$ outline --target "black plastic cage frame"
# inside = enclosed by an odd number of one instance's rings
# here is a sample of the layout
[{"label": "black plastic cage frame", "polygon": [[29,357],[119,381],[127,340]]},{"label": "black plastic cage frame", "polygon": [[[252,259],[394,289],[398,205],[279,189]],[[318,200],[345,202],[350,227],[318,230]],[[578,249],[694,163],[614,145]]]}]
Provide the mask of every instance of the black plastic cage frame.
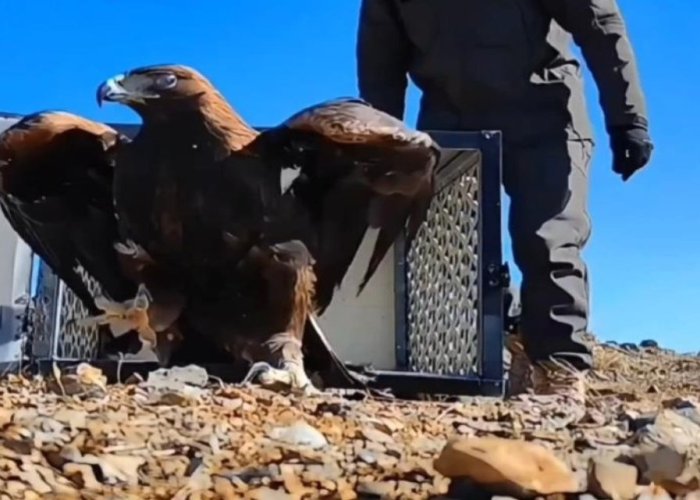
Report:
[{"label": "black plastic cage frame", "polygon": [[[455,350],[471,342],[473,360],[461,359],[451,361],[452,365],[464,365],[464,369],[438,372],[424,369],[412,356],[420,333],[411,329],[411,317],[415,315],[415,297],[421,296],[420,283],[411,286],[412,254],[401,239],[394,245],[395,337],[395,370],[375,370],[369,367],[362,368],[362,360],[352,360],[349,366],[361,369],[374,377],[373,387],[391,389],[397,393],[418,393],[460,395],[502,395],[505,387],[503,341],[505,323],[504,292],[509,283],[508,269],[502,257],[501,216],[502,139],[500,131],[427,131],[444,150],[444,157],[438,168],[436,198],[462,179],[470,179],[475,189],[471,201],[475,208],[476,220],[472,229],[477,233],[472,265],[476,298],[465,310],[454,309],[448,312],[458,323],[469,315],[470,332],[452,331]],[[54,363],[69,366],[85,361],[102,368],[110,379],[123,378],[134,372],[144,373],[158,367],[155,363],[139,361],[120,361],[100,358],[99,352],[96,359],[68,359],[58,354],[57,347],[62,335],[60,303],[66,287],[56,279],[55,294],[58,302],[51,311],[50,332],[42,332],[48,343],[41,352],[34,348],[30,354],[31,365],[42,372],[50,370]],[[204,366],[210,373],[232,382],[239,380],[243,373],[239,368],[213,364]],[[136,135],[139,125],[110,124],[126,136]],[[20,115],[0,114],[0,132],[19,119]],[[427,342],[443,343],[443,332],[433,332]],[[438,207],[436,217],[450,208]],[[452,195],[448,191],[444,199],[450,200]],[[431,317],[436,311],[429,311],[427,315]],[[43,323],[43,328],[47,329],[50,323]],[[51,272],[44,266],[44,273]]]}]

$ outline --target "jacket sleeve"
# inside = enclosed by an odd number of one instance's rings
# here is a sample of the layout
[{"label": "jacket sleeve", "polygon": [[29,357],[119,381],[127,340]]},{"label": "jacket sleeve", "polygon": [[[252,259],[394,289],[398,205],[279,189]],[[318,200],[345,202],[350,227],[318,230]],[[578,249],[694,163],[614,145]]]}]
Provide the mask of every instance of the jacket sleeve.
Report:
[{"label": "jacket sleeve", "polygon": [[620,10],[615,0],[545,0],[553,18],[560,26],[569,32],[580,49],[597,85],[607,129],[618,127],[636,127],[647,129],[648,123],[646,104],[642,90],[635,57]]},{"label": "jacket sleeve", "polygon": [[396,9],[391,0],[361,0],[359,24],[356,45],[357,74],[360,97],[366,100],[373,106],[398,118],[403,119],[408,82],[408,68],[409,44],[405,37]]}]

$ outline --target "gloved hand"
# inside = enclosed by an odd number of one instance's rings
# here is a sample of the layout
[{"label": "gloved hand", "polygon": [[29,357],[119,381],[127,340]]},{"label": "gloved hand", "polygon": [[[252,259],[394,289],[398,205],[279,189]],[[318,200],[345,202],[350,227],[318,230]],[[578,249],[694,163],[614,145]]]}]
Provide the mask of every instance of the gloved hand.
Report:
[{"label": "gloved hand", "polygon": [[642,168],[649,162],[654,146],[647,131],[641,128],[619,127],[614,127],[609,131],[610,139],[610,143],[613,155],[613,171],[621,176],[623,181],[627,180],[638,170]]}]

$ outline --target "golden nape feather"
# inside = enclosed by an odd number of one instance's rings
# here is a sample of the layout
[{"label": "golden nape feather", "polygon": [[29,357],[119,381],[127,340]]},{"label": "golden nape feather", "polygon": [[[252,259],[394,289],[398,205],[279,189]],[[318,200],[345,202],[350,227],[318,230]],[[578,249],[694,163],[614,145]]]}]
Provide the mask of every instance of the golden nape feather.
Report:
[{"label": "golden nape feather", "polygon": [[211,130],[216,133],[223,135],[222,140],[229,147],[231,151],[241,151],[253,141],[260,134],[248,124],[243,119],[229,104],[217,90],[206,95],[201,101],[202,107],[211,125]]},{"label": "golden nape feather", "polygon": [[193,85],[201,88],[202,96],[200,102],[205,115],[211,123],[211,131],[217,134],[223,134],[223,141],[229,146],[232,151],[239,151],[253,141],[260,134],[249,125],[235,110],[214,85],[200,73],[193,69],[182,66],[174,71],[179,78],[189,78]]}]

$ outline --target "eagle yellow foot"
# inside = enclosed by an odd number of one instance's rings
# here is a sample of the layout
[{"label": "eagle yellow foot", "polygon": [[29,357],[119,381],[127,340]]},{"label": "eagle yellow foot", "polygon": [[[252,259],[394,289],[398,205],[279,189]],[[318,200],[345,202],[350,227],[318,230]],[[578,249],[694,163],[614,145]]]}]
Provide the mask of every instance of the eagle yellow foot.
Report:
[{"label": "eagle yellow foot", "polygon": [[137,331],[140,339],[148,348],[152,349],[156,348],[156,333],[150,325],[148,311],[151,300],[151,294],[142,283],[138,288],[136,296],[132,299],[121,303],[109,300],[104,297],[96,297],[95,304],[104,314],[77,319],[76,323],[80,326],[87,326],[108,325],[113,335],[118,337],[132,330]]},{"label": "eagle yellow foot", "polygon": [[293,362],[283,362],[282,368],[275,368],[268,363],[264,362],[256,362],[251,367],[248,373],[242,381],[243,385],[248,384],[255,380],[262,386],[268,389],[274,390],[287,389],[306,396],[313,395],[319,395],[323,393],[314,386],[304,370],[301,364]]}]

